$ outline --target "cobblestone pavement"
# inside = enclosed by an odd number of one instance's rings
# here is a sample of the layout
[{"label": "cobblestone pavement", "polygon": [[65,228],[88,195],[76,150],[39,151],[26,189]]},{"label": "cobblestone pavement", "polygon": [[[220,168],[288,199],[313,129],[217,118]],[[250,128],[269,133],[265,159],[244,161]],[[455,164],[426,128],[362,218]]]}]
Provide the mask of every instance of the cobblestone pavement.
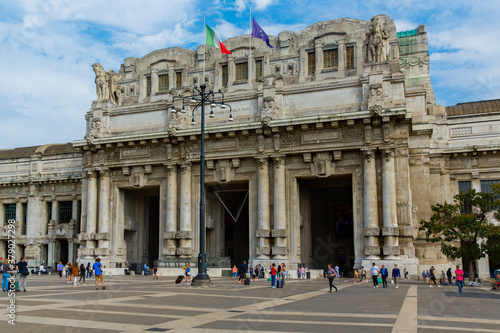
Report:
[{"label": "cobblestone pavement", "polygon": [[28,276],[28,292],[18,292],[14,298],[16,307],[16,326],[7,324],[9,299],[7,293],[0,293],[1,332],[94,332],[226,332],[330,332],[334,330],[345,332],[458,332],[468,331],[481,332],[500,332],[500,293],[483,288],[466,288],[461,296],[455,286],[431,288],[418,281],[402,281],[398,289],[389,283],[389,288],[374,288],[371,283],[351,283],[342,279],[334,281],[340,290],[329,294],[326,280],[287,280],[284,289],[271,289],[269,282],[262,280],[252,282],[250,286],[241,285],[228,278],[213,278],[214,288],[196,288],[184,283],[176,285],[173,277],[162,277],[154,282],[151,277],[135,276],[105,278],[107,290],[96,290],[93,281],[85,286],[74,286],[55,276]]}]

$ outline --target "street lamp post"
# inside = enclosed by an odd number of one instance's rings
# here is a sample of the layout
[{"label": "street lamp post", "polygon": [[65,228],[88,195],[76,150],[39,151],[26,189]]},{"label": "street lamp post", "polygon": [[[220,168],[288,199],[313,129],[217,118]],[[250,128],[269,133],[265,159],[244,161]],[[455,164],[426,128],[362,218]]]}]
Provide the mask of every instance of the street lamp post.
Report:
[{"label": "street lamp post", "polygon": [[[192,119],[191,124],[194,125],[194,110],[199,107],[201,111],[201,142],[200,165],[200,221],[199,225],[200,231],[200,252],[198,258],[198,274],[192,281],[192,286],[211,286],[213,285],[207,273],[205,246],[206,238],[205,213],[205,161],[204,144],[205,140],[204,136],[205,128],[205,103],[210,103],[211,108],[210,117],[214,118],[213,108],[217,106],[216,95],[221,95],[221,101],[218,106],[223,109],[227,106],[224,103],[224,96],[221,91],[217,92],[210,91],[209,93],[205,93],[206,87],[203,83],[199,89],[195,87],[192,95],[183,97],[182,100],[182,108],[181,112],[185,113],[185,100],[189,99],[192,105]],[[230,109],[229,121],[232,121],[232,109],[230,105],[227,105]],[[172,113],[176,112],[174,104],[175,100],[175,96],[172,103]]]}]

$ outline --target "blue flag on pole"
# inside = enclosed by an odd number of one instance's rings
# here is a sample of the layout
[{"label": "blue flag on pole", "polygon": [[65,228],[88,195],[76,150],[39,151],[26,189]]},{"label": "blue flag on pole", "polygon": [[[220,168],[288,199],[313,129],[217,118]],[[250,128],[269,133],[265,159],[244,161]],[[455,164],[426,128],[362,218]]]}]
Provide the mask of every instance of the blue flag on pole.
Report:
[{"label": "blue flag on pole", "polygon": [[266,42],[266,43],[270,48],[274,48],[273,47],[270,43],[269,37],[268,36],[255,20],[255,19],[252,18],[252,32],[251,34],[253,37],[261,39]]}]

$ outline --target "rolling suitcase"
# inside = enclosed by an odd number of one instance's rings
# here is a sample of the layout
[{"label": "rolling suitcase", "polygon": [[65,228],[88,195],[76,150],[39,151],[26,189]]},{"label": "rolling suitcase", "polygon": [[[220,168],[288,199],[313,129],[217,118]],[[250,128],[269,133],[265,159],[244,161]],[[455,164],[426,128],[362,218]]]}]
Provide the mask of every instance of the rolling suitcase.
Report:
[{"label": "rolling suitcase", "polygon": [[279,278],[276,282],[277,286],[277,288],[283,288],[283,281],[280,279]]},{"label": "rolling suitcase", "polygon": [[246,278],[244,282],[244,285],[250,285],[250,278]]},{"label": "rolling suitcase", "polygon": [[181,281],[182,283],[182,281],[184,277],[183,275],[179,275],[177,279],[175,281],[176,284],[179,284]]}]

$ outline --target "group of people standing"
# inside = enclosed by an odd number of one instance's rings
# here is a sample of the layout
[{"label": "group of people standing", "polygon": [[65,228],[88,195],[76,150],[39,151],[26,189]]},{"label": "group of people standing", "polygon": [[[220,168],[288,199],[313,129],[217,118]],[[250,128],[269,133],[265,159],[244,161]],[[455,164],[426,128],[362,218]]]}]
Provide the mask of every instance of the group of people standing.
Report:
[{"label": "group of people standing", "polygon": [[57,266],[57,273],[61,279],[64,274],[67,279],[67,283],[69,284],[73,283],[74,286],[80,285],[83,281],[83,285],[86,285],[86,278],[92,278],[93,275],[95,275],[95,281],[96,291],[98,288],[98,280],[101,280],[102,285],[102,289],[106,289],[104,284],[103,273],[101,268],[103,267],[100,258],[97,258],[92,266],[89,262],[86,267],[82,262],[79,266],[77,262],[73,263],[68,263],[64,266],[61,261]]},{"label": "group of people standing", "polygon": [[9,284],[15,283],[15,277],[16,271],[19,279],[18,282],[18,292],[22,286],[24,292],[26,292],[26,281],[29,274],[29,269],[26,261],[24,255],[20,260],[15,266],[7,259],[4,262],[1,267],[2,277],[2,291],[6,292],[12,289]]}]

